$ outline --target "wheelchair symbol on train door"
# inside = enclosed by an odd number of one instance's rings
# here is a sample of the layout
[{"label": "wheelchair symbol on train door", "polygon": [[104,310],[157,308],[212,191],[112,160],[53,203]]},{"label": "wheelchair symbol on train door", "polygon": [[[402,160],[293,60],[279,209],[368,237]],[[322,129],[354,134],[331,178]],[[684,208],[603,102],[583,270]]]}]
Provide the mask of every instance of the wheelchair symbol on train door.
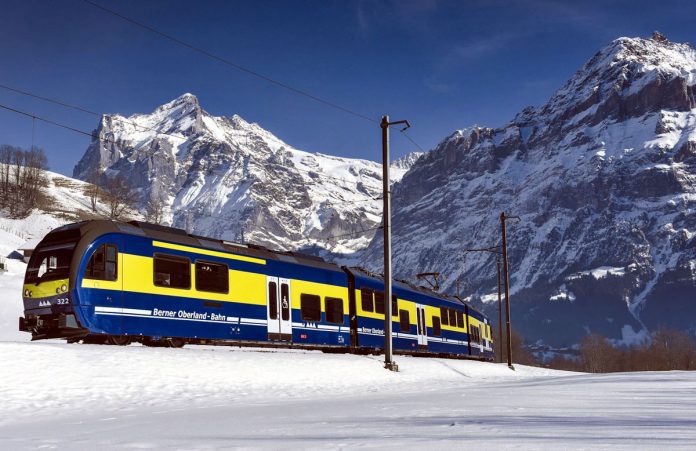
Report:
[{"label": "wheelchair symbol on train door", "polygon": [[286,296],[283,296],[282,299],[282,309],[288,309],[288,301]]}]

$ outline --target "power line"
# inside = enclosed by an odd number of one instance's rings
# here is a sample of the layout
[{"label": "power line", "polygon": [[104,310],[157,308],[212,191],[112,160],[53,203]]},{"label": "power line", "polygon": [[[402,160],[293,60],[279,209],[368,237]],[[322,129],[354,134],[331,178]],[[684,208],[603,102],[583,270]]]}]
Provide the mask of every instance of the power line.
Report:
[{"label": "power line", "polygon": [[290,85],[246,67],[175,37],[159,30],[151,26],[138,21],[99,4],[90,0],[83,0],[83,2],[150,32],[203,55],[217,61],[229,66],[237,70],[248,74],[275,85],[333,108],[374,123],[379,123],[379,121],[308,92]]},{"label": "power line", "polygon": [[[71,131],[96,139],[100,141],[117,145],[122,145],[124,144],[117,141],[99,136],[99,135],[72,127],[65,124],[42,117],[4,105],[0,104],[0,108],[34,119]],[[313,171],[304,170],[294,166],[294,170],[308,174],[311,176],[316,176],[345,183],[351,183],[342,178],[334,177],[328,175]],[[159,133],[161,134],[181,139],[181,137],[174,135],[163,133]],[[359,180],[356,184],[360,182],[365,183],[365,181]],[[287,168],[285,166],[277,165],[283,168]],[[47,102],[52,100],[46,98]]]},{"label": "power line", "polygon": [[[4,89],[30,97],[61,106],[99,117],[105,116],[105,114],[91,110],[79,105],[44,96],[2,84],[0,84],[0,88]],[[137,129],[148,130],[155,132],[160,135],[168,136],[178,139],[187,139],[182,136],[166,133],[154,128],[141,125],[129,120],[118,118],[111,116],[113,120],[132,125]],[[346,183],[346,180],[338,177],[334,177],[314,171],[305,170],[295,167],[297,171],[309,174],[311,176],[317,176]],[[29,113],[25,113],[31,117],[35,117]],[[360,182],[367,183],[366,181],[360,180]],[[54,123],[53,125],[61,125]],[[84,134],[85,132],[80,132]]]},{"label": "power line", "polygon": [[77,105],[71,104],[58,100],[50,98],[26,91],[16,88],[11,87],[0,83],[0,88],[1,88],[17,93],[62,106],[68,108],[69,108],[89,114],[99,116],[101,116],[101,114],[97,112],[93,111]]},{"label": "power line", "polygon": [[34,119],[62,128],[78,133],[88,136],[95,139],[103,140],[109,142],[115,143],[117,142],[96,136],[91,133],[48,119],[29,113],[1,104],[0,103],[0,108],[28,117]]},{"label": "power line", "polygon": [[[99,117],[106,116],[106,114],[100,113],[75,104],[71,104],[63,101],[47,97],[2,84],[0,84],[0,88],[2,88],[17,93],[47,102]],[[128,120],[114,117],[110,115],[111,119],[134,126],[137,129],[148,130],[153,131],[159,134],[179,139],[186,139],[185,137],[163,132],[151,127],[144,126]]]},{"label": "power line", "polygon": [[425,151],[415,140],[411,138],[409,134],[405,133],[407,132],[403,130],[400,132],[414,145],[422,152],[426,152]]}]

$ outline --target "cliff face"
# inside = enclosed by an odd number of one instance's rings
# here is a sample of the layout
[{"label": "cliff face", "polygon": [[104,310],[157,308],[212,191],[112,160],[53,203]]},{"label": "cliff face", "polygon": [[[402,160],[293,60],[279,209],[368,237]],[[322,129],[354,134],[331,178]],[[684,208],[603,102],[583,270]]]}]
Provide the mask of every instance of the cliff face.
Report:
[{"label": "cliff face", "polygon": [[[394,189],[393,226],[394,266],[397,276],[408,278],[421,271],[441,271],[446,278],[445,287],[452,289],[459,277],[465,290],[492,309],[491,302],[497,298],[495,260],[487,254],[462,252],[466,249],[500,244],[499,212],[521,216],[521,221],[508,223],[513,323],[528,339],[558,346],[575,343],[590,330],[619,339],[643,328],[653,329],[663,325],[696,331],[696,128],[696,52],[687,44],[676,44],[656,35],[649,39],[619,38],[598,52],[542,107],[525,109],[503,128],[472,127],[455,132],[417,162]],[[377,235],[364,255],[365,264],[380,271],[382,238]]]},{"label": "cliff face", "polygon": [[[367,245],[381,219],[381,165],[375,162],[306,152],[293,148],[256,124],[248,123],[239,116],[215,117],[203,110],[195,96],[187,93],[150,113],[130,116],[104,115],[96,132],[101,139],[93,141],[74,170],[74,177],[86,180],[96,171],[103,172],[103,178],[123,173],[139,193],[140,206],[144,207],[149,200],[165,205],[167,222],[196,234],[232,240],[243,239],[278,249],[321,248],[334,252],[349,254]],[[396,162],[392,171],[397,181],[418,156],[408,155]]]}]

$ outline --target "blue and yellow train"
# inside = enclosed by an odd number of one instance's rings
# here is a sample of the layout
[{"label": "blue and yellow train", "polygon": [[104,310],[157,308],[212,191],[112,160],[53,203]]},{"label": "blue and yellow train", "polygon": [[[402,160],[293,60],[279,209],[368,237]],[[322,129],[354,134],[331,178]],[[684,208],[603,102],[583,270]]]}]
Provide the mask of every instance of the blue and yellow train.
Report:
[{"label": "blue and yellow train", "polygon": [[64,226],[49,233],[34,250],[28,266],[23,289],[24,315],[19,322],[20,330],[30,332],[34,340],[52,338],[121,345],[137,341],[147,345],[180,347],[186,344],[223,344],[311,348],[340,352],[378,352],[384,347],[384,320],[385,302],[392,302],[393,345],[395,353],[453,356],[492,360],[491,326],[487,317],[469,305],[454,298],[403,282],[394,282],[392,300],[384,300],[382,277],[362,269],[341,267],[315,257],[289,252],[277,252],[258,246],[238,244],[191,235],[182,230],[145,223],[92,220]]}]

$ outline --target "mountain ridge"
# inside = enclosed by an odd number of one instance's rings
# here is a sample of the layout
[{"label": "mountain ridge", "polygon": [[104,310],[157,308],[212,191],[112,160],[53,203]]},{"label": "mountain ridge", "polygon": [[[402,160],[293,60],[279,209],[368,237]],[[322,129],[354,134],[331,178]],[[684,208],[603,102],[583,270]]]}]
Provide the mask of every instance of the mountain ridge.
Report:
[{"label": "mountain ridge", "polygon": [[[146,114],[102,116],[96,133],[98,139],[94,139],[73,171],[74,178],[89,180],[96,173],[102,182],[119,174],[125,174],[138,192],[141,208],[150,202],[164,205],[165,222],[197,234],[233,240],[246,239],[278,249],[319,248],[331,253],[351,254],[367,245],[381,219],[381,165],[375,162],[307,152],[292,147],[255,123],[246,122],[240,115],[214,116],[204,111],[195,95],[186,93]],[[410,154],[395,161],[391,171],[393,180],[398,180],[420,155]]]},{"label": "mountain ridge", "polygon": [[[689,44],[674,44],[655,34],[652,39],[618,38],[595,54],[542,107],[527,107],[506,125],[497,129],[477,126],[455,131],[419,160],[394,188],[392,225],[395,275],[410,278],[415,272],[442,271],[446,277],[442,286],[451,291],[458,279],[464,280],[474,301],[496,300],[495,263],[488,254],[464,254],[464,249],[499,245],[499,211],[521,216],[521,223],[509,223],[509,246],[514,322],[528,339],[559,346],[571,345],[591,330],[618,340],[644,328],[654,329],[661,324],[696,331],[696,303],[692,294],[696,284],[696,114],[694,95],[696,54]],[[380,270],[381,237],[377,235],[363,255],[363,263],[375,270]]]}]

